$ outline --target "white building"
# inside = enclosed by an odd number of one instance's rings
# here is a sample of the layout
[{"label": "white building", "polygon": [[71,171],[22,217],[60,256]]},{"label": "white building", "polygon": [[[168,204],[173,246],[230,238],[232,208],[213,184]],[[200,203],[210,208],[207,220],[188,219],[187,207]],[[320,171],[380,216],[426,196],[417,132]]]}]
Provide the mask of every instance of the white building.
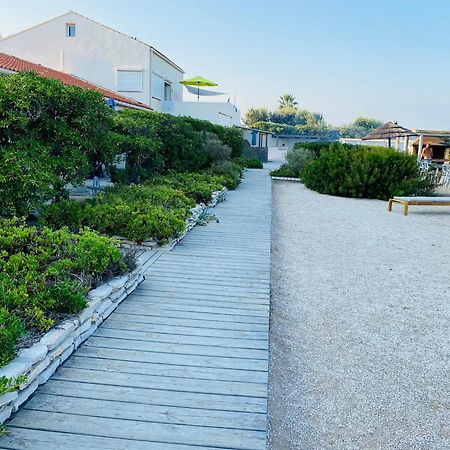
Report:
[{"label": "white building", "polygon": [[183,91],[180,82],[183,78],[184,71],[172,61],[152,46],[110,28],[75,12],[71,11],[65,14],[0,40],[0,51],[63,72],[71,74],[124,95],[150,106],[154,110],[161,111],[161,102],[166,101],[182,102]]},{"label": "white building", "polygon": [[63,15],[4,38],[0,40],[0,52],[10,55],[66,73],[116,92],[149,106],[154,110],[175,115],[185,115],[209,121],[225,126],[240,125],[240,111],[230,102],[183,102],[183,87],[180,83],[183,79],[184,71],[170,59],[153,47],[135,38],[113,29],[75,12],[71,11]]}]

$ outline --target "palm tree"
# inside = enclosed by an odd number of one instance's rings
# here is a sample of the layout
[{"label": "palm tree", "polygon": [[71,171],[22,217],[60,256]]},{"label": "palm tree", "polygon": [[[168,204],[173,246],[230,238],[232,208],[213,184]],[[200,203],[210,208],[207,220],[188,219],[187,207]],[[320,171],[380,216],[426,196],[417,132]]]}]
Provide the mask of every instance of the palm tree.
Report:
[{"label": "palm tree", "polygon": [[298,103],[295,98],[292,94],[285,94],[279,97],[279,107],[282,108],[295,108],[298,104]]}]

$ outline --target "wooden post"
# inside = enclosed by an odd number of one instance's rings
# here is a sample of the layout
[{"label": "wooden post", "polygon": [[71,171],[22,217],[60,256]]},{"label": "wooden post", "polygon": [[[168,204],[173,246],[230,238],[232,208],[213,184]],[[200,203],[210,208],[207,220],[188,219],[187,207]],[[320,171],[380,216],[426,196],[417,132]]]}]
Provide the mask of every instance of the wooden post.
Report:
[{"label": "wooden post", "polygon": [[417,160],[419,161],[421,160],[421,156],[423,148],[423,135],[420,135],[419,140],[418,149]]},{"label": "wooden post", "polygon": [[403,148],[404,153],[408,154],[409,137],[410,136],[405,136],[404,139],[404,150]]},{"label": "wooden post", "polygon": [[398,152],[400,148],[400,137],[396,137],[396,142],[395,147]]}]

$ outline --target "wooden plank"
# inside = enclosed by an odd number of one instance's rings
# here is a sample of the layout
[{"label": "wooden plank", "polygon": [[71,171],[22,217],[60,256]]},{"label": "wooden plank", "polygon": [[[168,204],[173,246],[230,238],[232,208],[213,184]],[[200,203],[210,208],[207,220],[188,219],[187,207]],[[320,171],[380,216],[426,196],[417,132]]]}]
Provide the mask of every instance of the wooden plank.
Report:
[{"label": "wooden plank", "polygon": [[108,438],[96,436],[89,436],[82,434],[76,434],[68,432],[43,431],[25,427],[19,428],[9,426],[10,434],[0,439],[1,449],[23,450],[97,450],[101,449],[112,450],[210,450],[218,447],[208,447],[177,445],[152,442],[122,439]]},{"label": "wooden plank", "polygon": [[164,297],[144,294],[141,292],[138,294],[131,294],[128,298],[127,304],[139,305],[140,302],[167,308],[182,308],[191,306],[223,309],[231,311],[255,312],[264,313],[267,317],[269,309],[269,304],[264,304],[237,302],[221,301],[217,301],[213,299],[204,299],[180,298],[168,296],[168,295]]},{"label": "wooden plank", "polygon": [[156,333],[141,331],[136,331],[135,329],[127,330],[106,325],[102,327],[94,334],[98,337],[115,338],[127,340],[135,340],[147,342],[152,342],[178,344],[187,344],[207,347],[211,346],[216,347],[224,347],[228,348],[268,350],[268,344],[266,339],[257,340],[235,339],[228,339],[224,337],[201,337],[197,336],[162,333]]},{"label": "wooden plank", "polygon": [[86,356],[120,360],[127,361],[147,362],[152,363],[168,364],[216,368],[225,368],[241,370],[246,370],[267,371],[267,361],[263,360],[231,358],[216,356],[207,356],[191,355],[163,352],[159,353],[153,352],[142,352],[131,349],[115,349],[103,347],[96,347],[89,345],[89,341],[79,349],[78,353]]},{"label": "wooden plank", "polygon": [[78,398],[93,398],[103,400],[120,401],[150,405],[156,405],[205,409],[205,413],[210,410],[217,410],[241,412],[266,413],[267,408],[267,403],[266,399],[256,397],[226,396],[214,394],[185,392],[179,391],[174,395],[173,391],[150,388],[138,388],[131,386],[118,386],[104,385],[96,383],[82,383],[71,381],[59,380],[52,378],[48,383],[39,387],[38,392],[54,395],[70,396]]},{"label": "wooden plank", "polygon": [[268,360],[268,350],[245,348],[233,348],[220,346],[196,344],[189,344],[181,342],[175,343],[163,343],[156,341],[151,341],[110,337],[95,335],[86,344],[86,346],[119,349],[129,349],[131,346],[134,350],[142,352],[173,353],[185,355],[197,355],[219,357],[225,357],[237,359]]},{"label": "wooden plank", "polygon": [[227,339],[268,340],[268,334],[267,330],[257,331],[236,330],[230,329],[203,328],[175,325],[152,324],[147,321],[142,322],[128,321],[121,316],[115,314],[103,323],[102,327],[107,327],[148,332],[155,332],[188,336],[215,337],[223,337]]},{"label": "wooden plank", "polygon": [[116,318],[131,321],[137,323],[148,323],[166,325],[174,325],[187,326],[195,328],[222,329],[220,330],[235,330],[246,331],[263,332],[267,330],[266,324],[249,323],[226,321],[210,321],[169,317],[161,316],[142,316],[134,314],[122,313],[119,309],[114,312]]},{"label": "wooden plank", "polygon": [[104,359],[93,358],[86,356],[82,356],[77,353],[64,363],[64,367],[91,369],[96,370],[111,371],[119,373],[126,373],[150,375],[156,375],[166,377],[175,377],[196,379],[234,381],[242,381],[252,383],[267,383],[267,373],[264,371],[255,371],[237,370],[225,368],[211,368],[161,364],[155,363],[145,363],[138,361],[128,361]]},{"label": "wooden plank", "polygon": [[242,311],[234,314],[232,313],[226,314],[220,310],[217,312],[207,312],[197,311],[155,308],[150,305],[143,303],[135,305],[125,302],[119,306],[117,312],[124,314],[135,314],[142,317],[162,317],[191,320],[206,322],[226,322],[252,324],[262,324],[264,325],[268,323],[268,318],[260,315],[247,314],[243,314]]},{"label": "wooden plank", "polygon": [[262,305],[269,306],[269,298],[256,298],[256,299],[243,296],[239,297],[231,297],[227,296],[223,293],[220,295],[215,294],[213,295],[203,292],[189,293],[185,293],[175,296],[168,290],[164,291],[159,291],[139,290],[137,293],[136,291],[131,295],[139,295],[140,298],[153,298],[157,299],[170,298],[178,300],[211,300],[219,302],[223,304],[229,304],[231,308],[239,305],[245,306],[246,305]]},{"label": "wooden plank", "polygon": [[33,411],[25,409],[11,420],[11,425],[15,427],[29,427],[31,423],[34,429],[45,429],[58,432],[81,434],[140,441],[216,447],[219,442],[224,448],[256,450],[262,449],[265,445],[266,433],[261,431],[243,430],[233,430],[210,427],[200,427],[184,425],[176,425],[96,417],[87,417],[75,415],[41,411]]},{"label": "wooden plank", "polygon": [[38,394],[26,404],[26,409],[33,410],[70,414],[74,413],[87,416],[113,418],[142,421],[149,422],[212,427],[245,430],[266,431],[266,418],[264,413],[259,414],[242,412],[218,411],[209,411],[206,415],[204,409],[187,408],[155,405],[146,405],[121,401],[110,401],[43,394]]},{"label": "wooden plank", "polygon": [[270,294],[270,291],[268,287],[256,286],[252,286],[243,284],[239,285],[235,284],[231,278],[225,283],[216,282],[207,280],[195,280],[195,282],[183,280],[174,281],[172,280],[152,278],[152,279],[143,282],[143,287],[147,287],[147,285],[155,289],[161,288],[172,288],[173,290],[182,289],[194,289],[197,291],[207,290],[211,292],[224,291],[225,289],[228,295],[234,292],[247,294],[252,293],[258,293],[266,296]]},{"label": "wooden plank", "polygon": [[154,312],[159,315],[161,313],[170,315],[172,311],[180,312],[184,311],[188,313],[201,313],[219,315],[233,316],[238,320],[244,317],[257,318],[255,317],[263,318],[267,324],[268,305],[258,305],[257,309],[234,308],[234,305],[230,305],[217,303],[212,305],[207,303],[201,304],[187,301],[183,302],[183,300],[174,298],[170,301],[166,302],[160,302],[151,301],[151,297],[144,299],[140,297],[133,303],[126,302],[121,310],[130,313],[141,310],[151,314]]},{"label": "wooden plank", "polygon": [[[219,286],[250,289],[248,290],[253,291],[254,289],[266,291],[270,287],[270,283],[268,280],[262,281],[258,281],[253,278],[249,278],[246,280],[236,278],[224,277],[223,275],[211,277],[213,276],[196,274],[192,275],[184,275],[177,272],[176,277],[179,284],[198,284],[206,286]],[[148,280],[152,283],[173,283],[174,274],[170,272],[161,272],[151,271],[152,277]]]},{"label": "wooden plank", "polygon": [[265,398],[266,391],[267,387],[265,383],[252,383],[217,380],[205,380],[199,379],[193,380],[188,378],[174,377],[167,377],[144,374],[117,373],[110,371],[105,371],[67,367],[64,366],[59,369],[54,376],[55,380],[73,381],[82,382],[97,383],[104,385],[144,388],[148,388],[178,392],[185,392],[227,395],[246,397],[252,397]]},{"label": "wooden plank", "polygon": [[[198,295],[200,290],[192,286],[193,287],[175,287],[172,289],[168,286],[161,286],[153,287],[151,283],[144,281],[139,287],[139,291],[146,291],[149,293],[168,292],[173,294],[171,295],[182,297],[188,294]],[[206,294],[209,298],[216,297],[225,296],[225,298],[238,299],[254,299],[267,301],[268,297],[268,294],[240,291],[227,292],[226,289],[218,289],[212,290],[208,289]]]}]

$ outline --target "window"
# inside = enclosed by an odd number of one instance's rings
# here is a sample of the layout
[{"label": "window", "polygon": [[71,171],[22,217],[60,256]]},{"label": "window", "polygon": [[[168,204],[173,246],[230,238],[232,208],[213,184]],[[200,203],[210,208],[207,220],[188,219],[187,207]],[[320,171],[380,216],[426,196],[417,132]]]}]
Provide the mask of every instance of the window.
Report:
[{"label": "window", "polygon": [[117,70],[117,81],[118,91],[123,92],[143,92],[143,70]]},{"label": "window", "polygon": [[166,82],[164,82],[164,100],[167,101],[171,101],[172,99],[172,86],[170,83]]},{"label": "window", "polygon": [[163,100],[165,91],[164,90],[164,82],[163,78],[155,73],[153,73],[152,76],[152,97],[157,98],[155,99]]},{"label": "window", "polygon": [[66,37],[75,37],[76,35],[76,25],[74,24],[66,24]]}]

